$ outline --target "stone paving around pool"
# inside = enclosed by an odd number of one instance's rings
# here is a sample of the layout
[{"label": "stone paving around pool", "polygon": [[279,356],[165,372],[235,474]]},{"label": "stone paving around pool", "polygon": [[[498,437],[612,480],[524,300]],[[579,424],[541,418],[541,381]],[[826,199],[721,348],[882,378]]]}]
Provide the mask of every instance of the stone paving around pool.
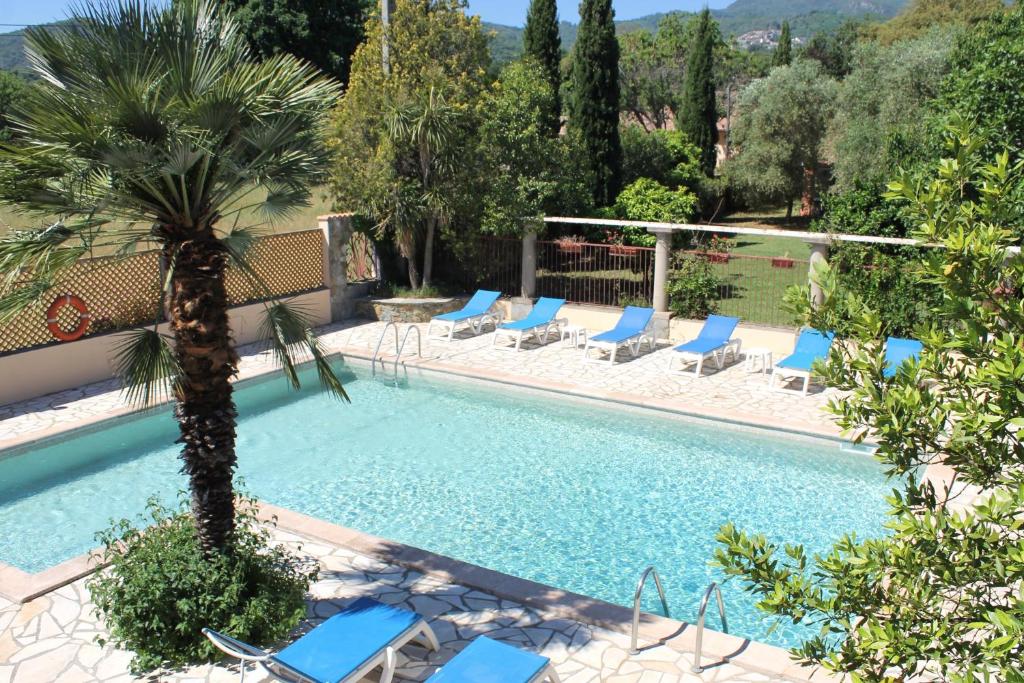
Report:
[{"label": "stone paving around pool", "polygon": [[[274,529],[274,539],[300,554],[316,559],[322,570],[308,600],[308,618],[299,630],[314,626],[357,597],[371,596],[385,603],[405,607],[428,619],[442,646],[437,654],[412,644],[402,649],[396,681],[422,681],[477,636],[484,635],[549,657],[565,683],[607,682],[662,683],[689,681],[752,683],[784,680],[728,663],[716,663],[699,676],[689,673],[693,656],[664,645],[646,649],[633,658],[628,655],[628,636],[567,619],[545,619],[533,609],[427,575]],[[94,642],[104,631],[92,609],[84,579],[21,606],[0,600],[0,683],[41,683],[54,680],[64,683],[139,681],[128,672],[129,654]],[[237,666],[225,664],[161,672],[144,679],[181,683],[238,681]],[[246,681],[271,680],[250,667]]]}]

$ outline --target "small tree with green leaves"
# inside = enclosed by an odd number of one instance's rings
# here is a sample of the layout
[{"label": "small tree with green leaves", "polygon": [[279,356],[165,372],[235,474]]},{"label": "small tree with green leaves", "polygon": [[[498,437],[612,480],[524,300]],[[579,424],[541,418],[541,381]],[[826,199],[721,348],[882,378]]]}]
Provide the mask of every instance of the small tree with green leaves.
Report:
[{"label": "small tree with green leaves", "polygon": [[[1020,207],[1015,195],[1023,168],[1010,165],[1005,154],[989,164],[977,162],[978,142],[958,131],[950,137],[950,153],[927,183],[905,178],[891,184],[888,197],[907,206],[917,226],[916,237],[937,246],[921,265],[925,278],[943,290],[931,324],[917,332],[926,347],[920,359],[903,365],[892,378],[886,378],[880,314],[863,305],[849,343],[836,344],[822,374],[844,394],[829,404],[839,423],[856,442],[871,441],[878,445],[876,456],[893,480],[887,535],[872,540],[846,536],[826,555],[809,557],[801,546],[781,546],[728,525],[719,534],[718,564],[761,598],[758,607],[781,618],[818,625],[821,631],[793,651],[800,660],[852,675],[854,681],[1020,681],[1024,642],[1024,443],[1020,438],[1024,424],[1024,300],[1019,289],[1024,279],[1024,257],[1011,249],[1021,246]],[[829,327],[830,305],[808,313],[808,323]]]},{"label": "small tree with green leaves", "polygon": [[561,98],[560,94],[562,77],[561,68],[561,40],[559,32],[559,24],[556,0],[531,0],[528,12],[524,33],[524,55],[534,60],[542,69],[553,96],[546,106],[546,124],[552,137],[558,137],[561,127]]},{"label": "small tree with green leaves", "polygon": [[581,20],[572,62],[569,124],[581,142],[586,153],[593,184],[592,199],[599,206],[607,206],[613,202],[620,188],[622,151],[619,135],[619,46],[615,34],[614,13],[611,0],[583,0],[580,7]]},{"label": "small tree with green leaves", "polygon": [[676,128],[701,150],[701,166],[708,177],[714,174],[717,158],[716,146],[718,137],[717,128],[718,115],[714,69],[714,53],[718,32],[709,10],[705,8],[700,16],[690,51]]},{"label": "small tree with green leaves", "polygon": [[792,40],[789,22],[785,20],[782,25],[778,44],[773,54],[772,63],[772,67],[783,66],[789,66],[792,62]]}]

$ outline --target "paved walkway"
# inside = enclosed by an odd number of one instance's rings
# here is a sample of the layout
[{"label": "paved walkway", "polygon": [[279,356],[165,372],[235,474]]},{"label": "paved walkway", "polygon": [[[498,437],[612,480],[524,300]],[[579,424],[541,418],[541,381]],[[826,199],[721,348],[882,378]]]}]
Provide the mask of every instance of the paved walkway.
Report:
[{"label": "paved walkway", "polygon": [[[422,681],[480,634],[549,656],[565,683],[605,681],[609,683],[666,683],[688,681],[751,683],[784,680],[729,664],[718,664],[699,676],[688,673],[693,657],[666,646],[650,648],[630,658],[627,636],[567,619],[544,619],[530,608],[402,567],[389,565],[342,548],[332,547],[275,529],[275,538],[296,552],[315,558],[321,565],[320,579],[312,586],[305,628],[315,625],[357,597],[372,596],[384,603],[403,606],[428,619],[442,646],[436,654],[412,644],[403,649],[396,681]],[[125,652],[98,645],[94,640],[104,632],[93,611],[84,579],[21,606],[0,601],[0,683],[59,683],[122,682],[137,680],[128,673],[129,656]],[[238,681],[236,666],[200,666],[188,670],[159,672],[147,680],[186,683]],[[269,680],[249,672],[246,681]]]}]

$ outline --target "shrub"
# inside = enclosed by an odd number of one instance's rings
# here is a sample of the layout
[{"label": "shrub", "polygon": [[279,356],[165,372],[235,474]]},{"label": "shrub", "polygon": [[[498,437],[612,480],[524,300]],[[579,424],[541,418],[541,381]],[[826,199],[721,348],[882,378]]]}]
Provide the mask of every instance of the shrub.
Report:
[{"label": "shrub", "polygon": [[[692,219],[697,209],[697,197],[685,187],[673,190],[649,178],[641,178],[624,189],[617,198],[614,209],[616,216],[627,220],[684,223]],[[626,244],[641,246],[653,246],[656,238],[643,228],[629,226],[623,229],[623,236]]]},{"label": "shrub", "polygon": [[137,521],[149,527],[144,529],[131,520],[122,520],[97,536],[104,547],[97,558],[110,565],[90,579],[88,587],[115,645],[134,653],[131,668],[135,674],[163,666],[182,666],[214,659],[218,653],[200,631],[207,626],[248,642],[267,643],[284,638],[306,613],[304,597],[319,569],[281,548],[270,548],[267,528],[257,525],[255,501],[244,497],[236,507],[236,528],[226,553],[204,556],[185,499],[175,511],[151,498],[145,515]]},{"label": "shrub", "polygon": [[705,318],[716,311],[718,294],[722,281],[714,272],[712,264],[703,256],[692,254],[683,254],[677,258],[670,273],[667,290],[670,308],[677,316],[694,319]]},{"label": "shrub", "polygon": [[672,188],[683,186],[694,188],[703,176],[700,166],[699,149],[689,142],[683,133],[676,131],[657,130],[649,132],[638,126],[629,125],[623,127],[620,134],[623,151],[623,186],[628,185],[642,178],[649,178]]}]

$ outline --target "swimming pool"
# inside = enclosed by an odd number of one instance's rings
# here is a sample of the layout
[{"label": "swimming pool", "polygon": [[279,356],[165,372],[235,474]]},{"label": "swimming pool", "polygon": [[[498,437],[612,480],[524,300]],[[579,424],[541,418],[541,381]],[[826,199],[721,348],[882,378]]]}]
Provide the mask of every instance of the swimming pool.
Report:
[{"label": "swimming pool", "polygon": [[[347,366],[343,370],[352,405],[343,405],[311,389],[291,393],[280,379],[247,383],[237,393],[241,417],[238,432],[239,471],[250,493],[273,504],[490,568],[627,606],[642,568],[654,563],[664,580],[674,617],[692,619],[702,589],[720,576],[707,566],[716,546],[713,535],[725,521],[821,552],[847,530],[868,537],[882,533],[884,498],[890,489],[877,463],[864,455],[842,452],[836,444],[790,438],[563,397],[432,376],[416,377],[399,387],[371,379],[367,368]],[[93,548],[94,534],[112,519],[136,515],[154,492],[170,501],[185,486],[174,443],[178,429],[166,409],[0,459],[0,560],[33,573]],[[724,588],[731,632],[780,645],[792,645],[803,631],[788,624],[769,634],[751,599],[734,582]],[[653,611],[656,603],[652,590],[647,607]]]}]

